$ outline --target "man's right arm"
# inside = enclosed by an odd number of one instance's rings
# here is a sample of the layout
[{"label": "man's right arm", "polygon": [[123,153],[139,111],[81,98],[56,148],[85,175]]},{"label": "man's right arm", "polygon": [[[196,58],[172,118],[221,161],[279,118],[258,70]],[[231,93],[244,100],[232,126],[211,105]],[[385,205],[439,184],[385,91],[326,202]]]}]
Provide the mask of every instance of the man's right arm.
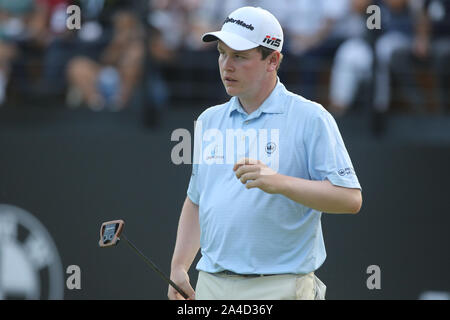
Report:
[{"label": "man's right arm", "polygon": [[[189,281],[188,271],[192,263],[195,258],[200,247],[199,207],[187,197],[184,203],[181,213],[179,221],[176,242],[171,265],[171,274],[170,278],[184,291],[188,294],[191,299],[195,299],[195,293]],[[184,299],[176,290],[169,286],[168,295],[169,299],[173,300]]]}]

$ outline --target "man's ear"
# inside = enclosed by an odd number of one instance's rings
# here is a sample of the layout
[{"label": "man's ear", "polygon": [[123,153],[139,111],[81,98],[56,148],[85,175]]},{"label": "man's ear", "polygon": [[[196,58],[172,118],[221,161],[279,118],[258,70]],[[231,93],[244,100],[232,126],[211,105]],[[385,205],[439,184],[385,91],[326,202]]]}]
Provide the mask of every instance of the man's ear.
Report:
[{"label": "man's ear", "polygon": [[268,67],[267,71],[271,72],[276,70],[280,60],[280,52],[276,51],[275,51],[271,53],[271,54],[268,58]]}]

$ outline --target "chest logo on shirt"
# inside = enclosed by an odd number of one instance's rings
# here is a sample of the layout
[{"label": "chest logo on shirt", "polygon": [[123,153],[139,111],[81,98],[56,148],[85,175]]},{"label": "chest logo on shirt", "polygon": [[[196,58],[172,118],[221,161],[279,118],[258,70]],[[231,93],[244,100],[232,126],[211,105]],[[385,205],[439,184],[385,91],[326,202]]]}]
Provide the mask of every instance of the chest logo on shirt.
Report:
[{"label": "chest logo on shirt", "polygon": [[207,158],[207,160],[216,159],[224,159],[224,156],[222,155],[218,155],[219,151],[219,149],[218,145],[216,145],[211,149],[210,154]]},{"label": "chest logo on shirt", "polygon": [[269,155],[270,155],[275,152],[277,148],[276,144],[272,142],[268,142],[265,148],[266,153]]}]

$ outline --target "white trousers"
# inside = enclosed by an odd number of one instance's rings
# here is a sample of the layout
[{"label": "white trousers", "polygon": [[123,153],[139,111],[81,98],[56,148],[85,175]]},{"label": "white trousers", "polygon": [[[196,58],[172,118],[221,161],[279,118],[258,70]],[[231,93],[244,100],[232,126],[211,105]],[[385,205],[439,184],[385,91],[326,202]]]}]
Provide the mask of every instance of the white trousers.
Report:
[{"label": "white trousers", "polygon": [[244,277],[235,275],[213,274],[200,271],[196,287],[196,300],[324,300],[325,296],[326,286],[315,276],[313,272],[305,275],[286,274],[257,277]]}]

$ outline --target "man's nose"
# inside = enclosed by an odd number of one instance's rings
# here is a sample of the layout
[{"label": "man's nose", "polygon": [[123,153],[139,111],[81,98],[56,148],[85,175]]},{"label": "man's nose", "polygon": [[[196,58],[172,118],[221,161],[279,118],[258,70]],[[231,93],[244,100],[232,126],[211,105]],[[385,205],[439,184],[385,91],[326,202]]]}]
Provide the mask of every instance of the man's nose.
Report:
[{"label": "man's nose", "polygon": [[223,69],[227,71],[234,71],[234,65],[231,57],[229,56],[225,58],[224,57],[223,65]]}]

